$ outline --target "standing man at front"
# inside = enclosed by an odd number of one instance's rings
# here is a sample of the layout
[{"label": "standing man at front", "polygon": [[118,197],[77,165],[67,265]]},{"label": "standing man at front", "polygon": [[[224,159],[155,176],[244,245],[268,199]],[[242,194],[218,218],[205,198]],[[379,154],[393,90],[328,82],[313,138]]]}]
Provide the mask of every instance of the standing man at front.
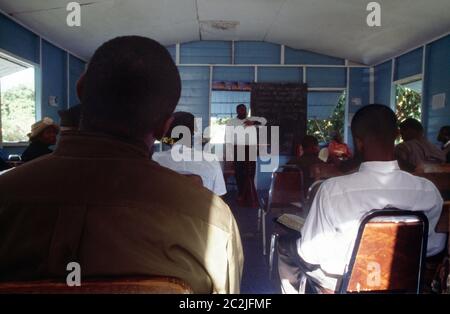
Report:
[{"label": "standing man at front", "polygon": [[[243,206],[258,207],[258,202],[254,182],[256,167],[256,154],[251,154],[251,150],[257,148],[257,144],[256,127],[265,125],[268,121],[262,117],[249,117],[247,113],[247,108],[245,104],[239,104],[236,108],[237,117],[230,119],[227,123],[227,135],[226,137],[227,149],[233,149],[234,155],[234,165],[236,181],[238,188],[238,205]],[[245,153],[239,155],[239,150]]]}]

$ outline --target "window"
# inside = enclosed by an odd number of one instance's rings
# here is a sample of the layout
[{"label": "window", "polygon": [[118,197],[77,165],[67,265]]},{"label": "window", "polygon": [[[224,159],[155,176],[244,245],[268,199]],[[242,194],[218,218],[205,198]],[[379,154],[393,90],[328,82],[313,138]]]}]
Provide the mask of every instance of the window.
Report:
[{"label": "window", "polygon": [[240,104],[244,104],[247,106],[247,110],[250,114],[250,101],[251,93],[248,91],[214,91],[213,89],[211,97],[211,108],[210,135],[212,144],[223,144],[225,139],[225,128],[227,121],[231,118],[236,116],[236,106]]},{"label": "window", "polygon": [[315,136],[320,143],[328,143],[331,139],[332,131],[339,131],[342,135],[344,134],[346,91],[340,92],[321,92],[308,92],[308,111],[307,134]]},{"label": "window", "polygon": [[27,134],[29,133],[32,124],[36,122],[35,113],[35,70],[31,65],[26,65],[7,56],[0,55],[0,108],[1,126],[0,141],[3,143],[9,143],[28,142]]},{"label": "window", "polygon": [[416,80],[405,83],[399,83],[395,84],[396,88],[396,113],[398,121],[401,122],[408,118],[413,118],[421,121],[422,83],[422,79]]}]

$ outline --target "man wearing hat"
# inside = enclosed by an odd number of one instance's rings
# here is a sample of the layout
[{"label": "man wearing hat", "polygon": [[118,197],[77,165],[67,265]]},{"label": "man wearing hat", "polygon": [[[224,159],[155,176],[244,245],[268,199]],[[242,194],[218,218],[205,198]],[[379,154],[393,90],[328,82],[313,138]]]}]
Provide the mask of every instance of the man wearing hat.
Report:
[{"label": "man wearing hat", "polygon": [[25,150],[22,155],[22,161],[26,162],[50,153],[53,151],[48,147],[55,144],[56,144],[56,137],[59,131],[59,127],[54,122],[51,118],[46,117],[41,120],[33,124],[31,128],[31,131],[28,135],[30,142],[29,146]]}]

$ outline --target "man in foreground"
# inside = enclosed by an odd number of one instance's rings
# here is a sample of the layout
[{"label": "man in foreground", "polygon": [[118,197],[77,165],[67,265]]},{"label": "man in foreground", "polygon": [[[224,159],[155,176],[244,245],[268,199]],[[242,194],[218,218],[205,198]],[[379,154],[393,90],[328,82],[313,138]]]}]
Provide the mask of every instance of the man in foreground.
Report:
[{"label": "man in foreground", "polygon": [[186,281],[196,293],[239,293],[242,272],[243,255],[239,231],[231,211],[221,199],[208,191],[192,184],[190,180],[149,160],[149,152],[155,140],[161,138],[171,121],[171,116],[180,96],[181,83],[178,71],[167,50],[157,42],[144,37],[131,36],[116,38],[102,45],[92,57],[83,84],[80,131],[64,133],[54,153],[11,170],[0,178],[0,280],[24,280],[56,277],[65,280],[67,263],[76,262],[81,266],[81,281],[91,277],[157,275],[178,277]]},{"label": "man in foreground", "polygon": [[358,172],[348,175],[328,179],[321,186],[313,202],[299,239],[280,241],[279,250],[279,270],[283,293],[298,293],[301,282],[307,279],[307,291],[314,293],[333,293],[339,289],[339,282],[349,261],[358,231],[360,219],[370,210],[391,207],[406,210],[423,211],[429,221],[427,256],[433,256],[444,250],[446,234],[438,234],[434,231],[441,213],[443,201],[437,188],[429,181],[400,170],[394,155],[394,142],[398,134],[395,113],[389,108],[382,105],[369,105],[359,110],[353,118],[351,128],[356,148],[363,160]]}]

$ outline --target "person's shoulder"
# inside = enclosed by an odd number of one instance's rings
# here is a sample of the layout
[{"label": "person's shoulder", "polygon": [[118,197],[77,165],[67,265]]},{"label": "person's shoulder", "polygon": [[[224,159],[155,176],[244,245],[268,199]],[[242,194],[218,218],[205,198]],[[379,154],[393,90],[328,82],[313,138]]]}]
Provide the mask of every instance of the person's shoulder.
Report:
[{"label": "person's shoulder", "polygon": [[363,174],[359,172],[353,172],[355,173],[346,174],[326,179],[321,185],[321,188],[330,196],[343,193],[348,190],[354,188],[360,181]]},{"label": "person's shoulder", "polygon": [[437,188],[434,183],[425,177],[424,177],[410,173],[406,171],[401,170],[398,172],[402,173],[402,174],[409,183],[414,186],[419,190],[431,192],[435,192],[439,193],[438,189]]}]

